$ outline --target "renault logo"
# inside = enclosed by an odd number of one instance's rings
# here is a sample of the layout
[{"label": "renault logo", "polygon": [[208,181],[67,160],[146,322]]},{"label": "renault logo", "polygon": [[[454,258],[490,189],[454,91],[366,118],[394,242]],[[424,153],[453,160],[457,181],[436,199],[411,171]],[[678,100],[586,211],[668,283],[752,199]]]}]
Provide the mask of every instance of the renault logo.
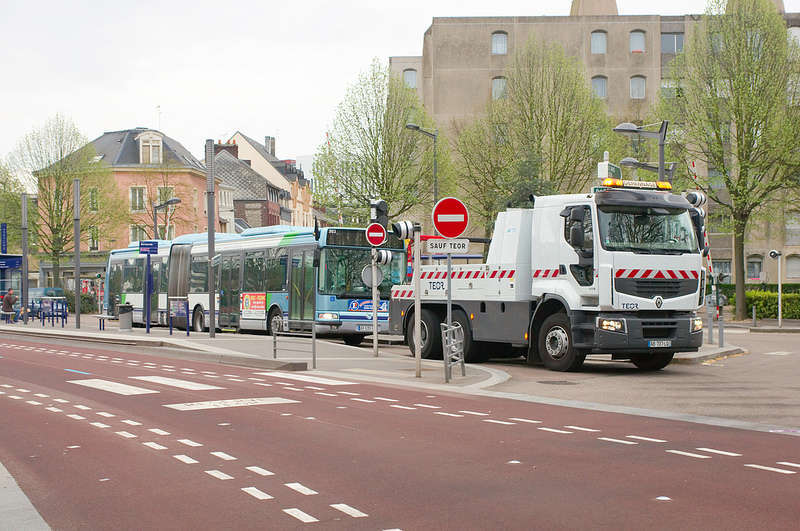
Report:
[{"label": "renault logo", "polygon": [[656,308],[660,309],[662,307],[663,303],[663,298],[660,296],[656,296],[654,299],[654,301]]}]

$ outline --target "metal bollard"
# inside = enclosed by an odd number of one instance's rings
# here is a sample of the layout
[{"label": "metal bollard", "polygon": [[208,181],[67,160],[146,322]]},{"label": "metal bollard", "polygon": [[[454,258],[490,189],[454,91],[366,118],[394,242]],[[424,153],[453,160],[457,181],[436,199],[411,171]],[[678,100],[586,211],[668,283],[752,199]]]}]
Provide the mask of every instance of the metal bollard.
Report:
[{"label": "metal bollard", "polygon": [[184,308],[185,306],[186,326],[186,332],[187,338],[190,334],[190,324],[189,309],[189,305],[188,300],[186,300]]},{"label": "metal bollard", "polygon": [[754,328],[757,327],[756,310],[756,308],[755,303],[752,308],[752,312],[753,326]]},{"label": "metal bollard", "polygon": [[718,321],[718,327],[719,331],[718,338],[718,345],[720,348],[724,347],[724,320],[723,313],[721,310]]},{"label": "metal bollard", "polygon": [[316,370],[316,323],[312,321],[312,368]]},{"label": "metal bollard", "polygon": [[708,321],[708,327],[707,325],[708,333],[708,344],[714,344],[713,332],[714,327],[713,314],[713,307],[709,305],[706,306]]},{"label": "metal bollard", "polygon": [[277,331],[276,331],[273,326],[272,332],[273,342],[273,359],[277,359]]}]

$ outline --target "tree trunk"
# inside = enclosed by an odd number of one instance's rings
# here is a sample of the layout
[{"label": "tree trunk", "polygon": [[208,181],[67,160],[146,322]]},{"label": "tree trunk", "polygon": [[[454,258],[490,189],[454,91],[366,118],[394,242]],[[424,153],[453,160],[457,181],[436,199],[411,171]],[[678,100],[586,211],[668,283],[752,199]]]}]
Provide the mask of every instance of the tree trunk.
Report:
[{"label": "tree trunk", "polygon": [[53,287],[62,287],[62,284],[60,262],[57,256],[53,256],[52,266],[53,278]]},{"label": "tree trunk", "polygon": [[746,303],[745,290],[746,268],[744,252],[744,239],[747,220],[747,216],[734,216],[734,258],[736,294],[736,306],[735,319],[741,321],[747,318],[746,313],[747,307]]}]

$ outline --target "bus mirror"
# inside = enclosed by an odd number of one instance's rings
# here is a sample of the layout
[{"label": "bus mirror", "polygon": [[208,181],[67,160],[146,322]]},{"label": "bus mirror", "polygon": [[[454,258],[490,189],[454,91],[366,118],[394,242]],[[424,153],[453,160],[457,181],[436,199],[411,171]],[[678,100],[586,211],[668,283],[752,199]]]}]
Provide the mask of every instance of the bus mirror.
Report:
[{"label": "bus mirror", "polygon": [[318,268],[320,265],[320,259],[321,251],[318,247],[314,249],[313,260],[313,267]]},{"label": "bus mirror", "polygon": [[316,241],[319,241],[320,237],[320,230],[318,220],[316,216],[314,218],[314,237]]}]

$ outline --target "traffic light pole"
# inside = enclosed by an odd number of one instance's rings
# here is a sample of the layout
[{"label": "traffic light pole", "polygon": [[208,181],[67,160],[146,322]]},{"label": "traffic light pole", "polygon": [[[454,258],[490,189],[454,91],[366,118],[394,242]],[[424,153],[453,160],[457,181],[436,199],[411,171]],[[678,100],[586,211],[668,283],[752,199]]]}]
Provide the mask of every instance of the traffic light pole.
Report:
[{"label": "traffic light pole", "polygon": [[421,332],[421,258],[421,224],[415,223],[413,227],[413,236],[414,240],[413,259],[414,307],[414,348],[416,368],[415,375],[417,378],[421,378],[421,351],[422,347]]},{"label": "traffic light pole", "polygon": [[372,290],[373,314],[372,318],[373,324],[373,329],[372,333],[373,339],[373,350],[375,358],[379,356],[378,341],[378,306],[379,304],[377,274],[377,249],[373,247],[371,250],[371,268]]}]

